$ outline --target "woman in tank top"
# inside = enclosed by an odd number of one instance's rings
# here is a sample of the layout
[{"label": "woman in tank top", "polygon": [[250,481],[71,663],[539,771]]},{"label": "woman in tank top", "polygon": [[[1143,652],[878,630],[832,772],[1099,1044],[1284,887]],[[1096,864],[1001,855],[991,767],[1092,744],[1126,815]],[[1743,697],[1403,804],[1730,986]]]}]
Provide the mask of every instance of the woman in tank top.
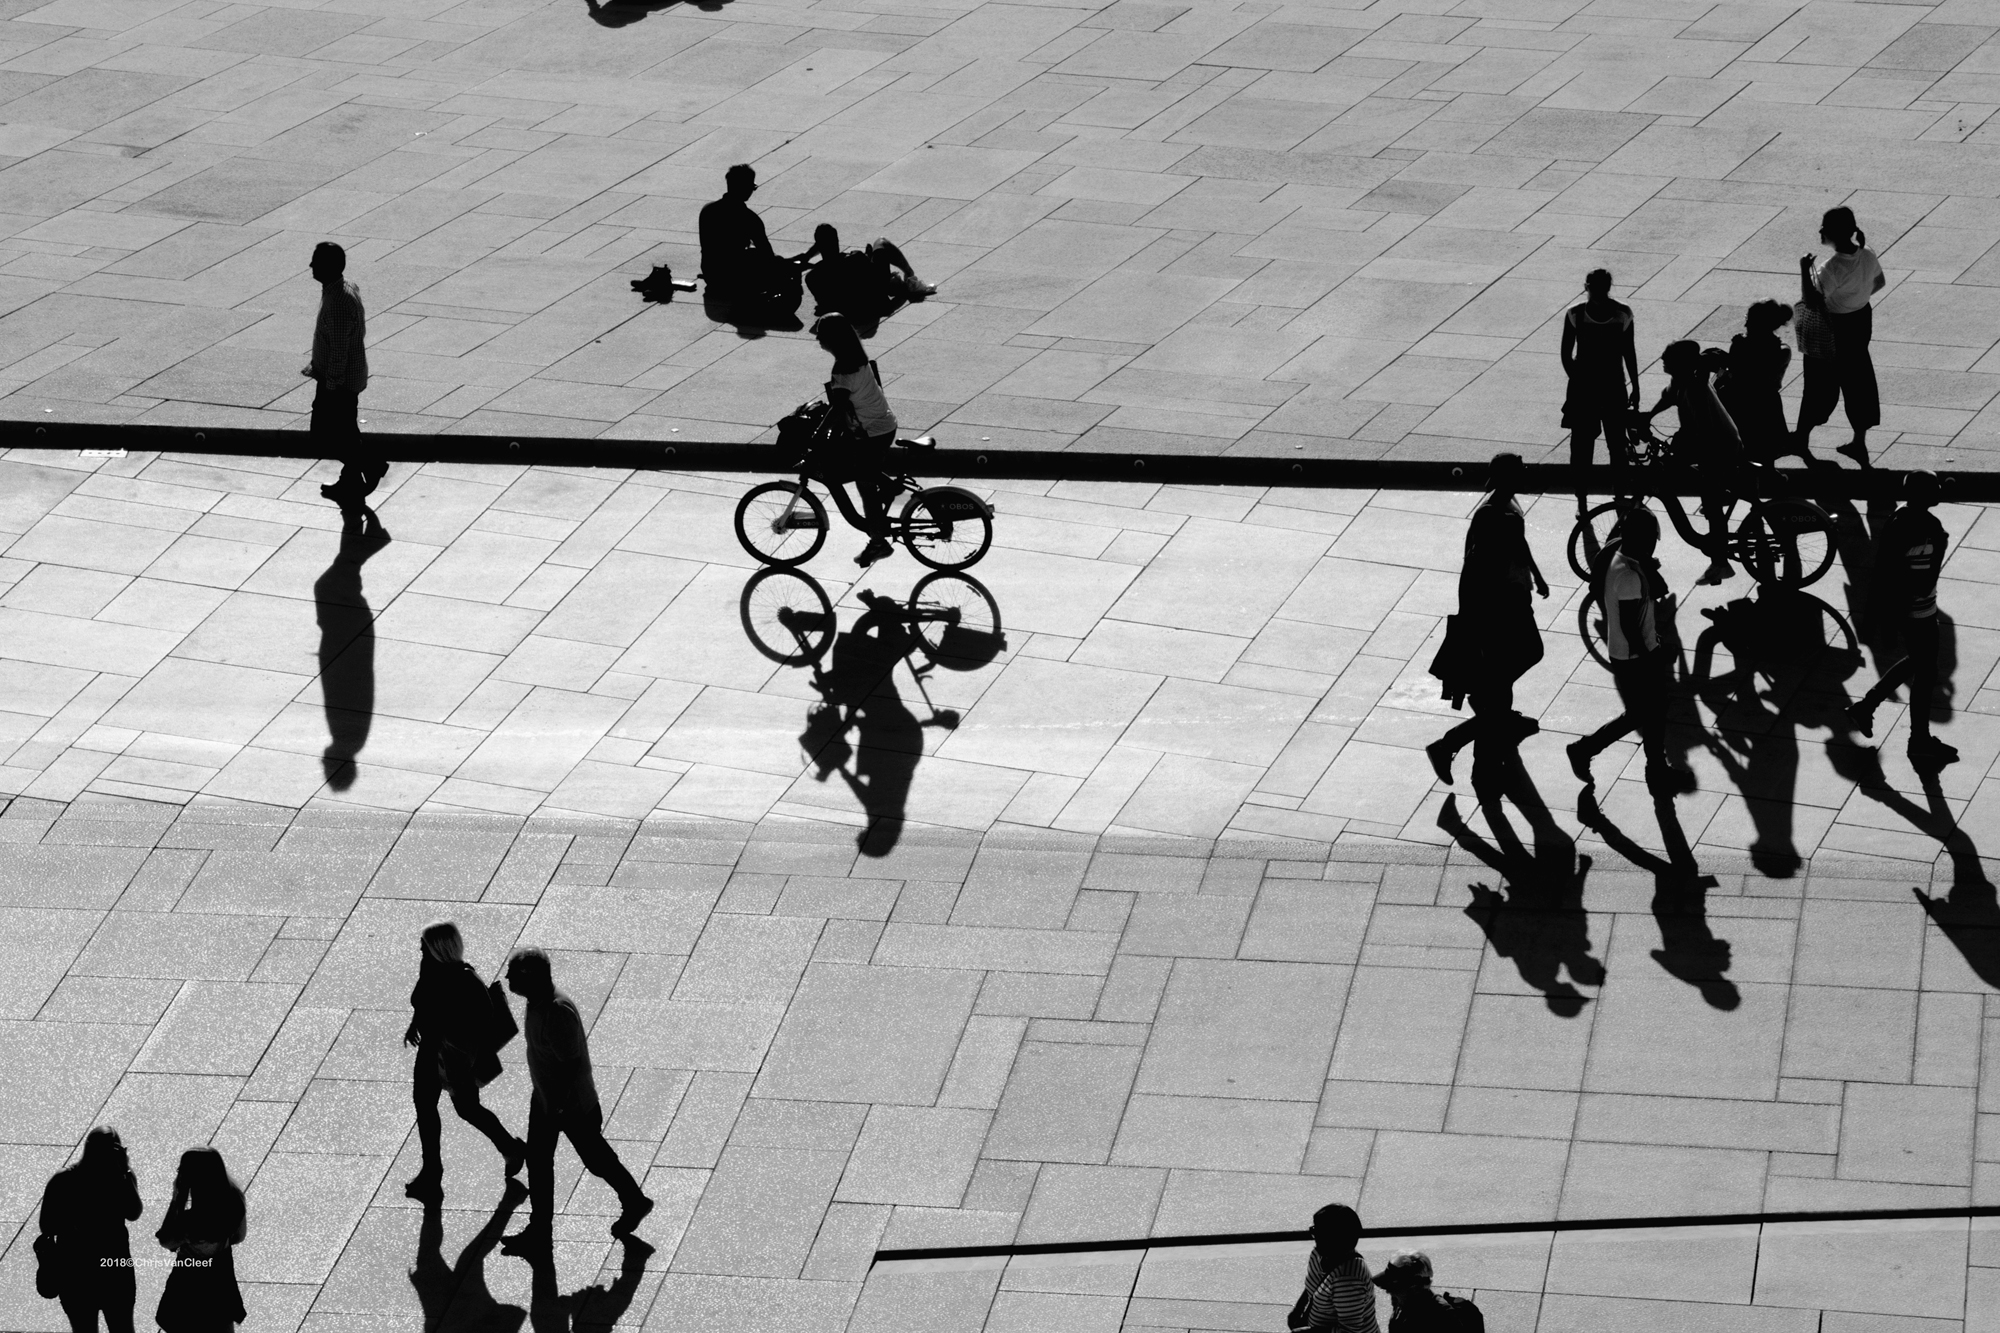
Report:
[{"label": "woman in tank top", "polygon": [[[1632,310],[1610,297],[1612,274],[1599,268],[1585,278],[1586,301],[1570,308],[1565,315],[1561,338],[1561,361],[1568,380],[1562,424],[1571,431],[1571,465],[1584,468],[1593,462],[1596,437],[1602,432],[1611,464],[1626,462],[1626,413],[1638,406],[1640,395]],[[1588,509],[1587,497],[1581,493],[1576,496],[1579,514]]]}]

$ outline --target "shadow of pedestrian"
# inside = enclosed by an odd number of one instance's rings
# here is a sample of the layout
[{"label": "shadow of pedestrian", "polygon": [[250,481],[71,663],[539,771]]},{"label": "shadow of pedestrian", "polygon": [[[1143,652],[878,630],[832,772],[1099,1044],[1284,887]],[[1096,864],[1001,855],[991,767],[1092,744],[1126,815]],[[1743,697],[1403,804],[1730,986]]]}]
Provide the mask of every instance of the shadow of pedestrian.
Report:
[{"label": "shadow of pedestrian", "polygon": [[1705,917],[1705,890],[1717,886],[1714,876],[1703,875],[1693,857],[1669,795],[1655,794],[1654,803],[1666,850],[1665,858],[1640,846],[1605,816],[1592,789],[1587,787],[1578,795],[1577,818],[1624,858],[1654,876],[1655,888],[1651,908],[1661,934],[1662,947],[1650,953],[1665,971],[1697,989],[1711,1007],[1727,1011],[1739,1007],[1742,995],[1726,975],[1731,963],[1731,946],[1713,934]]},{"label": "shadow of pedestrian", "polygon": [[[1469,827],[1457,811],[1455,797],[1447,797],[1438,825],[1504,880],[1498,890],[1479,883],[1469,886],[1473,901],[1464,912],[1481,927],[1497,955],[1513,960],[1524,982],[1543,992],[1550,1011],[1565,1018],[1579,1016],[1588,1000],[1572,983],[1601,988],[1607,975],[1603,963],[1592,956],[1582,892],[1592,863],[1552,816],[1516,752],[1497,775],[1498,787],[1481,793],[1481,808],[1494,839],[1489,843]],[[1534,836],[1532,849],[1520,840],[1499,799],[1503,794],[1517,806]]]},{"label": "shadow of pedestrian", "polygon": [[356,779],[355,759],[369,738],[375,699],[375,620],[362,588],[361,566],[392,540],[372,509],[359,504],[342,507],[343,526],[339,547],[333,562],[314,584],[315,612],[320,631],[318,662],[330,742],[321,758],[326,781],[334,790],[348,790]]},{"label": "shadow of pedestrian", "polygon": [[610,1286],[592,1285],[566,1295],[561,1292],[557,1279],[552,1247],[542,1244],[527,1256],[532,1268],[530,1323],[535,1333],[609,1333],[631,1306],[645,1272],[645,1262],[655,1248],[636,1236],[622,1237],[623,1256],[618,1276]]},{"label": "shadow of pedestrian", "polygon": [[486,1286],[484,1261],[497,1246],[518,1206],[527,1198],[527,1187],[517,1179],[509,1180],[494,1213],[463,1250],[456,1264],[447,1265],[442,1254],[443,1229],[441,1205],[435,1201],[425,1202],[415,1265],[408,1275],[423,1310],[423,1328],[429,1333],[449,1327],[457,1333],[513,1333],[525,1323],[529,1313],[518,1307],[497,1303]]}]

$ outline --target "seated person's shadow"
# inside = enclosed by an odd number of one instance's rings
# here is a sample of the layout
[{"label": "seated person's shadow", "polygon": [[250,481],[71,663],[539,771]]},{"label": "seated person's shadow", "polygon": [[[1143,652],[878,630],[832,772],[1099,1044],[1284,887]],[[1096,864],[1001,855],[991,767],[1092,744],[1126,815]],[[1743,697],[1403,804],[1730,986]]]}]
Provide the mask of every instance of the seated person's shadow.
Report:
[{"label": "seated person's shadow", "polygon": [[650,14],[680,5],[684,5],[707,12],[719,11],[730,0],[607,0],[604,4],[597,0],[586,0],[591,19],[601,26],[616,28],[630,25],[643,19]]}]

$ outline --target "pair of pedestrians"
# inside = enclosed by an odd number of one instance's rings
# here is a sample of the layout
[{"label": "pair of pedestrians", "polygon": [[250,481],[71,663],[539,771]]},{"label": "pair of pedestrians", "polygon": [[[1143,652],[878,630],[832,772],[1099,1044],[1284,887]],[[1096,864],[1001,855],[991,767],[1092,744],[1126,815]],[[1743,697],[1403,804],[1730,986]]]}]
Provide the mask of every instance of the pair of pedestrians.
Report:
[{"label": "pair of pedestrians", "polygon": [[614,1189],[623,1210],[610,1227],[614,1236],[629,1236],[654,1205],[602,1135],[603,1112],[595,1086],[584,1024],[573,1000],[554,986],[548,955],[536,948],[517,949],[506,966],[506,987],[527,1002],[522,1027],[532,1088],[526,1141],[513,1136],[481,1101],[478,1090],[500,1074],[497,1051],[510,1035],[511,1011],[501,1018],[506,1001],[484,985],[465,958],[462,937],[453,922],[437,922],[423,931],[419,981],[412,993],[413,1018],[404,1041],[419,1048],[412,1082],[423,1162],[418,1175],[405,1186],[409,1196],[433,1203],[442,1197],[440,1094],[447,1090],[460,1117],[484,1133],[502,1155],[509,1178],[527,1166],[531,1216],[526,1228],[502,1244],[509,1253],[534,1253],[552,1240],[555,1146],[566,1135],[584,1166]]},{"label": "pair of pedestrians", "polygon": [[1344,1204],[1329,1204],[1314,1213],[1311,1231],[1313,1250],[1309,1253],[1304,1287],[1286,1322],[1292,1333],[1379,1333],[1374,1288],[1388,1293],[1393,1304],[1388,1333],[1484,1333],[1483,1315],[1471,1301],[1433,1289],[1433,1267],[1427,1255],[1415,1250],[1399,1251],[1379,1274],[1373,1274],[1356,1248],[1364,1229],[1356,1211]]},{"label": "pair of pedestrians", "polygon": [[[35,1245],[38,1293],[59,1302],[74,1333],[96,1333],[100,1318],[107,1333],[132,1333],[137,1288],[127,1226],[144,1212],[136,1177],[119,1133],[103,1125],[88,1133],[78,1162],[56,1173],[45,1187]],[[230,1176],[219,1150],[202,1145],[183,1152],[157,1241],[175,1257],[154,1320],[165,1333],[225,1333],[246,1318],[232,1253],[247,1235],[247,1206],[243,1191]]]}]

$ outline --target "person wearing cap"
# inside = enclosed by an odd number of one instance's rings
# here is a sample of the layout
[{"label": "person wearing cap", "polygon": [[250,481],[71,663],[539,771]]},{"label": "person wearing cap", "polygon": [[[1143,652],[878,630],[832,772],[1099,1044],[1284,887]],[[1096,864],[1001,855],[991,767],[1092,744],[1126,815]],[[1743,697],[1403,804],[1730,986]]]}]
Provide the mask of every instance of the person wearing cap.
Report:
[{"label": "person wearing cap", "polygon": [[1958,759],[1958,750],[1932,735],[1930,710],[1937,683],[1939,636],[1936,588],[1947,545],[1947,533],[1932,511],[1939,497],[1939,481],[1931,472],[1916,470],[1904,475],[1903,505],[1885,526],[1878,548],[1875,571],[1876,585],[1871,601],[1878,633],[1900,636],[1903,655],[1849,711],[1849,718],[1863,736],[1873,736],[1874,710],[1907,682],[1910,691],[1908,756],[1914,768],[1934,770]]},{"label": "person wearing cap", "polygon": [[1356,1249],[1363,1227],[1356,1211],[1344,1205],[1330,1204],[1315,1212],[1312,1224],[1313,1249],[1309,1255],[1304,1289],[1287,1322],[1295,1333],[1379,1333],[1369,1268]]},{"label": "person wearing cap", "polygon": [[1420,1251],[1406,1249],[1398,1252],[1372,1282],[1391,1296],[1393,1307],[1388,1333],[1484,1333],[1483,1316],[1472,1302],[1432,1290],[1433,1268],[1429,1257]]}]

